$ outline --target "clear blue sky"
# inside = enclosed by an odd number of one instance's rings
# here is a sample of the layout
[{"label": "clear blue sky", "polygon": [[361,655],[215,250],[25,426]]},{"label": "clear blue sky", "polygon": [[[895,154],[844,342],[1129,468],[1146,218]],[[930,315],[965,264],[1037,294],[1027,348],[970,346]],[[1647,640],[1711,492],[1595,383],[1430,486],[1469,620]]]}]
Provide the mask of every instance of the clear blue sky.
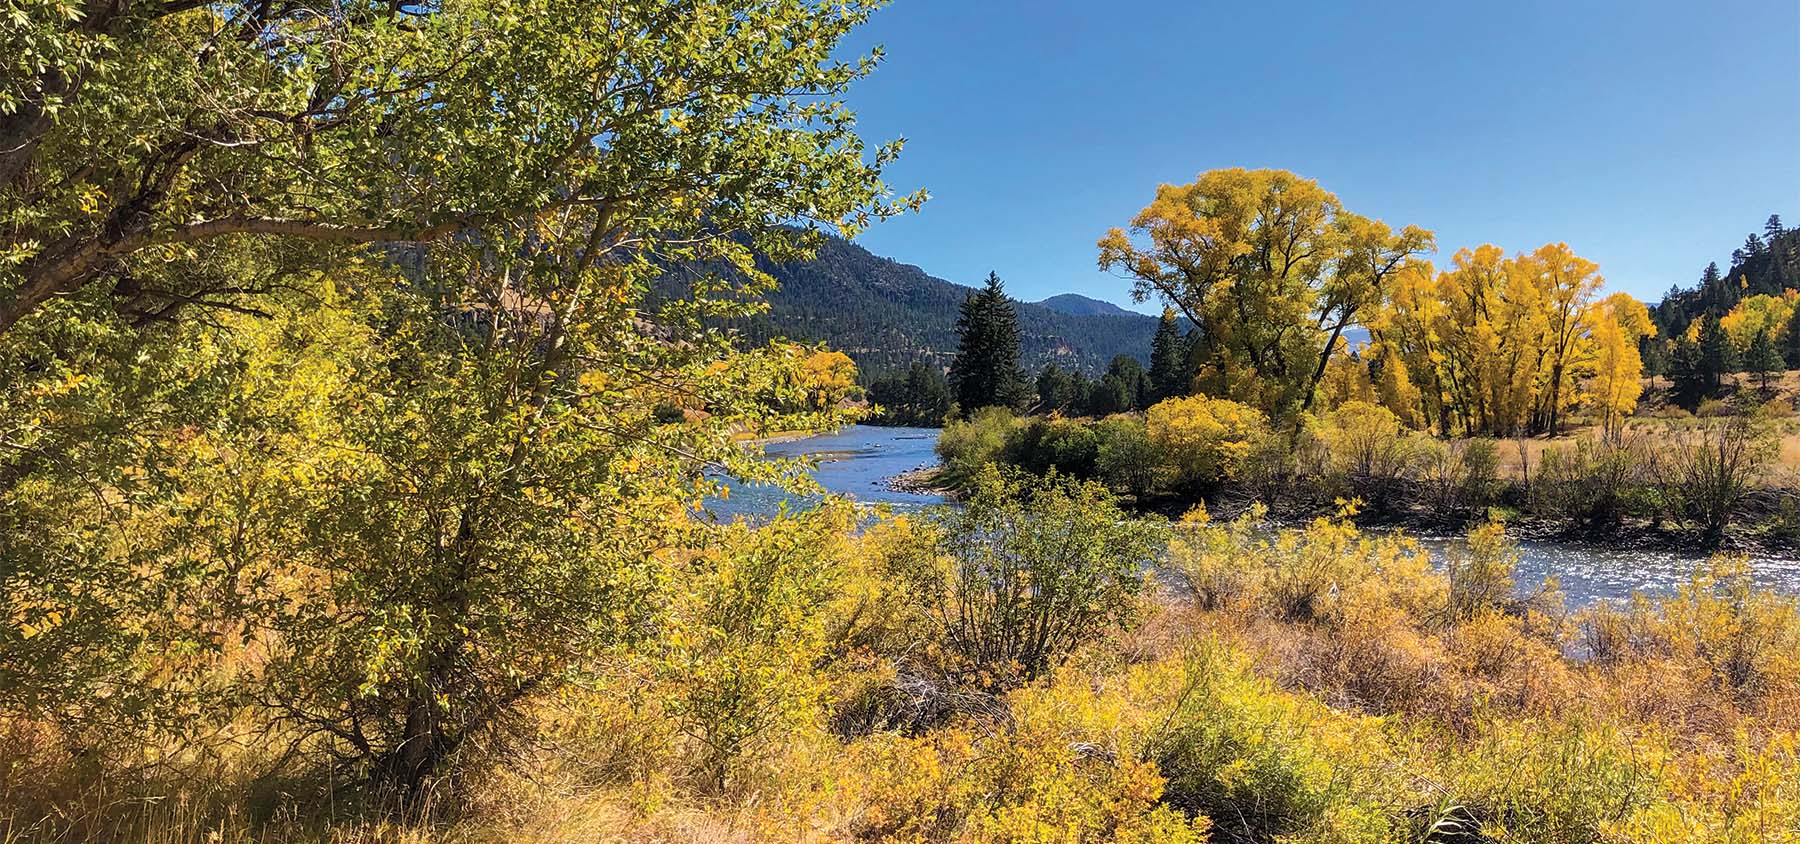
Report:
[{"label": "clear blue sky", "polygon": [[1109,226],[1124,225],[1163,182],[1186,182],[1205,169],[1232,166],[1285,168],[1318,180],[1357,213],[1437,231],[1443,264],[1457,246],[1494,242],[1515,253],[1560,239],[1600,264],[1611,288],[1654,300],[1673,283],[1691,285],[1708,260],[1724,260],[1772,211],[1800,226],[1800,0],[1607,0],[1603,2],[1188,2],[1184,0],[894,0],[856,39],[887,46],[886,63],[852,95],[866,138],[910,138],[891,179],[900,189],[927,188],[934,196],[921,214],[879,225],[859,240],[870,249],[967,285],[998,269],[1013,296],[1030,301],[1070,290],[1126,305],[1128,284],[1095,269],[1095,242]]}]

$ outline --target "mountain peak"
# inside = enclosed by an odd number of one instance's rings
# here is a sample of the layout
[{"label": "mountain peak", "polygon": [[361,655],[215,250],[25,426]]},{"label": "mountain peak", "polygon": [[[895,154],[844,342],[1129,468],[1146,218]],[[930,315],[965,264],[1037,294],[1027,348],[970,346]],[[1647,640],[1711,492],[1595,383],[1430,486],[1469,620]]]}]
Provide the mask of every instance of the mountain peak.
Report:
[{"label": "mountain peak", "polygon": [[[863,372],[872,376],[903,371],[915,360],[944,368],[954,356],[958,342],[956,323],[963,300],[975,290],[932,276],[919,267],[872,254],[860,245],[829,237],[811,260],[778,264],[764,259],[759,263],[779,284],[766,298],[770,308],[764,313],[730,322],[748,344],[758,344],[775,337],[826,344],[849,355]],[[1068,294],[1037,303],[1016,302],[1020,331],[1022,365],[1033,375],[1048,362],[1097,376],[1117,354],[1145,357],[1157,327],[1157,318],[1131,312],[1089,297]],[[663,295],[680,295],[673,287]]]},{"label": "mountain peak", "polygon": [[1064,293],[1047,298],[1036,304],[1062,314],[1073,316],[1142,316],[1111,303],[1074,293]]}]

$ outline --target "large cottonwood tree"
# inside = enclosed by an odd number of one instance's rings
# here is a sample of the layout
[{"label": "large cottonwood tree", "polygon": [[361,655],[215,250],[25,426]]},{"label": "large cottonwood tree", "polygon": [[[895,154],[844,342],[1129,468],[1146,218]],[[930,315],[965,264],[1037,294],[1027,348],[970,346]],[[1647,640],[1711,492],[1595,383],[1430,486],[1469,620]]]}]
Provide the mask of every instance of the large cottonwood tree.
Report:
[{"label": "large cottonwood tree", "polygon": [[1412,226],[1396,232],[1387,225],[1344,210],[1338,198],[1312,181],[1285,171],[1228,169],[1206,172],[1190,185],[1161,185],[1153,202],[1133,219],[1129,230],[1113,228],[1099,243],[1099,266],[1131,278],[1136,301],[1160,300],[1199,326],[1203,363],[1196,386],[1211,394],[1247,401],[1279,416],[1310,408],[1319,383],[1347,328],[1365,323],[1384,300],[1389,277],[1434,245],[1431,232]]}]

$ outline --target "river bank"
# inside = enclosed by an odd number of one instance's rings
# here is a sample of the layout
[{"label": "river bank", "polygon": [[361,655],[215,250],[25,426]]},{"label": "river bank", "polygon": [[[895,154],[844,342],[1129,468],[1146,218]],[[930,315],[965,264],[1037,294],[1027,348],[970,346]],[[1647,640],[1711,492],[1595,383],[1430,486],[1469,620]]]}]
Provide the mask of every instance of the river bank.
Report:
[{"label": "river bank", "polygon": [[[1496,513],[1506,517],[1508,534],[1521,555],[1516,576],[1520,591],[1536,590],[1554,576],[1573,606],[1604,599],[1624,599],[1637,590],[1670,594],[1715,550],[1696,540],[1691,532],[1658,530],[1654,525],[1626,522],[1619,530],[1581,532],[1549,520],[1526,518],[1515,511],[1497,507]],[[953,502],[956,492],[945,487],[935,460],[936,429],[854,426],[827,435],[780,441],[767,447],[772,456],[813,458],[819,462],[813,476],[827,493],[847,495],[866,504],[887,506],[905,513]],[[1458,548],[1467,527],[1486,518],[1491,512],[1470,510],[1452,518],[1430,518],[1416,509],[1366,507],[1354,517],[1360,527],[1378,531],[1401,531],[1422,543],[1440,560]],[[1777,547],[1766,547],[1734,538],[1721,549],[1748,555],[1757,585],[1800,594],[1800,554]],[[724,517],[772,513],[785,501],[791,506],[804,503],[768,488],[743,487],[713,509]],[[1337,512],[1331,499],[1308,508],[1281,507],[1267,516],[1272,526],[1299,526],[1316,517]],[[1215,492],[1207,502],[1215,518],[1231,518],[1247,510],[1256,497],[1243,490]],[[1148,503],[1144,510],[1178,519],[1193,503],[1166,498]]]}]

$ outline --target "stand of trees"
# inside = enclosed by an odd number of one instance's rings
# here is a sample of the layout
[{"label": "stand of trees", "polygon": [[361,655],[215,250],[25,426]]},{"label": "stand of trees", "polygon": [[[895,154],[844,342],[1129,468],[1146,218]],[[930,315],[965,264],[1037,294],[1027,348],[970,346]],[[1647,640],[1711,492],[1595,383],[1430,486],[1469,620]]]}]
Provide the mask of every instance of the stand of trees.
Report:
[{"label": "stand of trees", "polygon": [[[1431,232],[1414,226],[1398,230],[1349,211],[1316,183],[1283,171],[1222,170],[1205,173],[1193,184],[1163,187],[1127,230],[1115,229],[1099,242],[1099,265],[1132,279],[1134,298],[1159,300],[1169,307],[1150,349],[1152,401],[1197,393],[1239,401],[1291,426],[1317,406],[1360,400],[1383,404],[1411,426],[1451,434],[1557,433],[1578,406],[1613,427],[1636,406],[1643,364],[1639,346],[1656,331],[1643,306],[1623,295],[1601,298],[1599,268],[1560,243],[1510,257],[1493,245],[1458,251],[1451,268],[1440,273],[1419,256],[1436,245]],[[1184,343],[1175,336],[1177,312],[1196,325]],[[1353,328],[1367,329],[1371,341],[1354,349],[1345,336]]]},{"label": "stand of trees", "polygon": [[1673,288],[1651,312],[1661,334],[1643,341],[1651,375],[1668,375],[1676,402],[1693,409],[1701,400],[1725,395],[1731,373],[1747,372],[1766,395],[1771,377],[1789,368],[1800,368],[1800,277],[1800,233],[1785,227],[1779,215],[1771,215],[1761,233],[1748,234],[1744,246],[1733,252],[1729,271],[1721,271],[1716,263],[1708,264],[1694,289]]}]

